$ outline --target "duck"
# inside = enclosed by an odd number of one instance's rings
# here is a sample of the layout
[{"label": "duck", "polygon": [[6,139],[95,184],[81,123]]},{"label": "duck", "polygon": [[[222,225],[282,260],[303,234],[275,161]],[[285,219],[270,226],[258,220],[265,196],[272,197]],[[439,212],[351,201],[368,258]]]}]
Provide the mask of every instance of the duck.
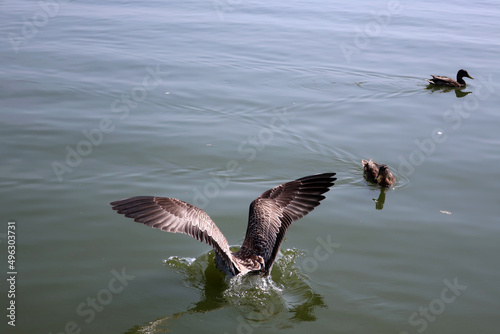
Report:
[{"label": "duck", "polygon": [[362,158],[362,163],[364,170],[364,176],[367,181],[375,183],[383,187],[389,187],[393,185],[395,181],[395,177],[389,169],[387,165],[374,162],[371,157],[368,162]]},{"label": "duck", "polygon": [[426,79],[429,83],[437,86],[456,87],[465,87],[466,83],[463,78],[467,77],[471,79],[475,79],[473,77],[469,75],[467,71],[463,69],[460,69],[457,74],[457,79],[456,81],[451,78],[444,76],[439,76],[431,75],[433,79]]},{"label": "duck", "polygon": [[233,277],[238,275],[253,274],[265,277],[269,275],[281,244],[287,230],[293,222],[303,217],[315,209],[325,197],[324,193],[328,192],[336,180],[335,173],[324,173],[308,176],[284,183],[264,192],[250,203],[249,215],[246,233],[243,243],[237,252],[232,252],[226,238],[213,221],[203,210],[191,204],[175,198],[150,196],[135,196],[109,203],[114,211],[137,222],[166,232],[186,234],[213,247],[215,254],[215,263],[217,268],[228,276]]}]

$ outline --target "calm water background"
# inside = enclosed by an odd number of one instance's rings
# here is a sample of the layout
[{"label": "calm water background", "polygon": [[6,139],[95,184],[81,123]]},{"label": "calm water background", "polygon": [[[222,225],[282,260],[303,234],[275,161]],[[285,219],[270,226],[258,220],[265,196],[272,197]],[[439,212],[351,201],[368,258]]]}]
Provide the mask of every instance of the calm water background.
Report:
[{"label": "calm water background", "polygon": [[[152,333],[167,329],[174,333],[328,332],[337,333],[498,333],[500,296],[499,236],[500,123],[499,104],[500,6],[496,2],[466,1],[438,4],[432,1],[293,2],[274,4],[258,1],[218,1],[75,2],[57,5],[50,1],[43,5],[35,1],[3,1],[0,5],[0,41],[1,227],[2,269],[7,273],[6,246],[7,221],[16,221],[17,245],[16,328],[10,327],[2,314],[1,333]],[[208,246],[181,235],[172,235],[141,226],[111,211],[108,202],[134,195],[173,196],[203,207],[234,246],[243,242],[249,203],[262,192],[285,181],[315,173],[337,171],[338,180],[319,208],[290,228],[271,282],[225,282],[212,268]],[[380,189],[363,181],[360,160],[369,157],[388,164],[399,180],[396,186],[386,192],[383,210],[375,210]],[[431,74],[454,76],[459,68],[465,68],[474,77],[462,91],[427,91],[425,79]],[[2,310],[8,306],[6,280],[0,283]]]}]

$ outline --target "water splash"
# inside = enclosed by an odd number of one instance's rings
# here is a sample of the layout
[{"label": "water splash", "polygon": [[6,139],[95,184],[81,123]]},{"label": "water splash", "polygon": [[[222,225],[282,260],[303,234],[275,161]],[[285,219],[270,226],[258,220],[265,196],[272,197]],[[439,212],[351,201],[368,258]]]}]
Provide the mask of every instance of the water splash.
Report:
[{"label": "water splash", "polygon": [[185,311],[163,317],[150,322],[145,325],[135,326],[133,330],[140,333],[157,333],[168,330],[168,324],[175,320],[179,320],[184,315],[195,313],[205,313],[228,307],[236,309],[241,316],[241,320],[253,328],[264,327],[287,328],[304,321],[316,321],[314,310],[318,307],[326,307],[322,296],[314,292],[309,283],[308,277],[302,273],[296,264],[296,260],[305,253],[296,249],[287,249],[279,253],[269,277],[263,277],[256,275],[246,275],[229,278],[217,269],[214,262],[214,251],[203,254],[196,259],[173,256],[163,261],[165,265],[182,275],[182,285],[200,291],[200,300]]}]

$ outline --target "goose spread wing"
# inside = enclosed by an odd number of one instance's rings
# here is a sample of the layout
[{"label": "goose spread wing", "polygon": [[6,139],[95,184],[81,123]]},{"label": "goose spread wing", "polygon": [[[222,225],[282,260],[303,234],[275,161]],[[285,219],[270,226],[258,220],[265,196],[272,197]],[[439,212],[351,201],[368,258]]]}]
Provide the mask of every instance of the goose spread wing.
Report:
[{"label": "goose spread wing", "polygon": [[265,275],[269,274],[278,251],[286,231],[293,222],[303,217],[313,210],[325,198],[322,194],[327,192],[337,178],[333,177],[336,173],[326,173],[309,176],[285,183],[265,192],[251,203],[250,208],[248,225],[245,239],[241,248],[237,253],[237,257],[243,258],[257,255],[262,257],[265,264],[265,268],[261,269]]},{"label": "goose spread wing", "polygon": [[232,255],[227,240],[209,216],[202,210],[197,207],[183,201],[173,198],[146,196],[138,196],[120,200],[110,203],[113,209],[129,218],[133,218],[136,222],[171,233],[181,233],[186,234],[200,241],[203,241],[213,247],[226,263],[227,267],[234,271],[234,266],[232,262]]}]

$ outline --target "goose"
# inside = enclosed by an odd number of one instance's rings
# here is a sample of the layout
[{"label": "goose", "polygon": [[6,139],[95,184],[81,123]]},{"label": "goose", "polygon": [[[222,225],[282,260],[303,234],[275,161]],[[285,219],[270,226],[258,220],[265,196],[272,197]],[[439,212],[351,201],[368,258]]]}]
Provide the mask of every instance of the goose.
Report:
[{"label": "goose", "polygon": [[301,178],[284,183],[264,192],[250,204],[248,223],[245,238],[241,247],[238,251],[232,252],[225,237],[206,212],[197,207],[176,198],[149,196],[137,196],[111,202],[112,209],[139,223],[168,232],[186,234],[213,247],[215,251],[215,259],[216,267],[230,277],[238,275],[251,274],[261,275],[265,277],[269,275],[286,231],[293,222],[303,217],[313,210],[325,198],[324,193],[328,192],[334,184],[336,173],[322,173]]}]

